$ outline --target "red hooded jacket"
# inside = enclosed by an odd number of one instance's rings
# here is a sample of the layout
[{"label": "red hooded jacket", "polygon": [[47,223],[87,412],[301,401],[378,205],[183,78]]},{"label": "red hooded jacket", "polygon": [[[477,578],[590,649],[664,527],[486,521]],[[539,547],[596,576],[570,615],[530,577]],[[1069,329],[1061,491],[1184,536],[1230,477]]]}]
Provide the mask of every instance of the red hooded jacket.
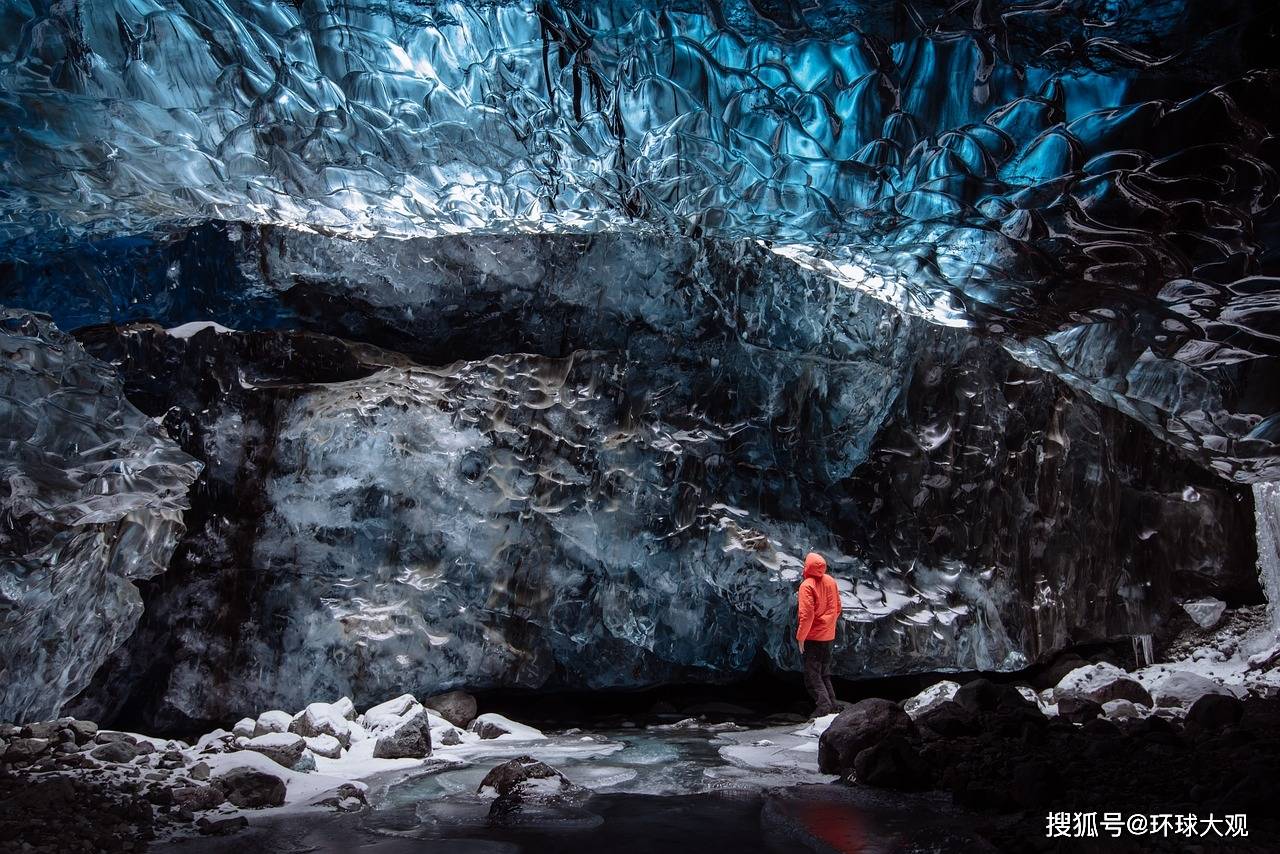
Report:
[{"label": "red hooded jacket", "polygon": [[809,553],[806,557],[802,583],[798,592],[798,627],[796,636],[798,641],[830,641],[835,639],[837,619],[842,611],[838,587],[834,579],[826,574],[827,567],[824,557],[815,553]]}]

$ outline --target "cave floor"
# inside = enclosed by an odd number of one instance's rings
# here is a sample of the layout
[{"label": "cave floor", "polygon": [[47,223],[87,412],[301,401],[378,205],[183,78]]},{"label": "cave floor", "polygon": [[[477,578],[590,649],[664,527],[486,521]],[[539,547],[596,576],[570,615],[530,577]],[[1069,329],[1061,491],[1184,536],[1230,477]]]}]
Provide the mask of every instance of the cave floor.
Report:
[{"label": "cave floor", "polygon": [[[554,765],[575,783],[592,791],[584,801],[566,806],[533,806],[500,823],[489,820],[490,801],[476,794],[480,780],[500,758],[404,779],[373,795],[370,809],[348,815],[311,812],[262,814],[247,831],[228,837],[180,839],[152,846],[151,851],[166,854],[208,854],[251,851],[263,854],[439,852],[443,854],[546,854],[553,852],[595,851],[610,854],[732,851],[736,854],[780,854],[803,850],[835,852],[983,851],[988,847],[964,828],[970,822],[943,797],[909,795],[831,784],[805,761],[768,768],[747,768],[722,755],[725,739],[703,732],[604,732],[582,738],[601,737],[622,748],[605,756],[567,753],[552,745],[529,745],[525,752]],[[783,752],[785,746],[753,746],[754,732],[732,734],[748,749]]]}]

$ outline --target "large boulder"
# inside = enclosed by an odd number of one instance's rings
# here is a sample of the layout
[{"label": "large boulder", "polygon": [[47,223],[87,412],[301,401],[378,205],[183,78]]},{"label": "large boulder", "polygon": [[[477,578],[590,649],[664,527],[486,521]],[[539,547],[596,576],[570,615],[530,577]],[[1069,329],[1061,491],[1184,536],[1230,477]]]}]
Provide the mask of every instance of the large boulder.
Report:
[{"label": "large boulder", "polygon": [[1235,696],[1213,693],[1202,695],[1192,704],[1186,715],[1185,726],[1188,732],[1196,735],[1214,733],[1230,725],[1238,723],[1244,714],[1244,704]]},{"label": "large boulder", "polygon": [[898,704],[884,699],[873,698],[860,701],[839,714],[819,738],[819,768],[823,773],[846,775],[854,771],[854,760],[859,753],[892,735],[910,736],[916,734],[916,727],[910,716]]},{"label": "large boulder", "polygon": [[1036,708],[1036,704],[1030,700],[1015,686],[993,682],[983,677],[969,681],[959,688],[953,697],[953,701],[971,713],[1019,710]]},{"label": "large boulder", "polygon": [[1152,706],[1152,697],[1140,683],[1126,672],[1111,664],[1101,662],[1076,668],[1063,677],[1054,688],[1054,699],[1059,702],[1065,697],[1075,697],[1090,700],[1100,705],[1115,700],[1122,699],[1147,706]]},{"label": "large boulder", "polygon": [[863,784],[906,791],[917,791],[930,788],[933,780],[931,769],[907,739],[899,735],[892,735],[859,752],[854,761],[854,780]]},{"label": "large boulder", "polygon": [[344,748],[337,738],[327,734],[304,738],[309,750],[316,755],[332,759],[339,759]]},{"label": "large boulder", "polygon": [[979,723],[976,714],[949,700],[939,704],[917,718],[915,723],[926,735],[930,733],[949,738],[975,734],[979,729]]},{"label": "large boulder", "polygon": [[258,736],[270,733],[287,733],[294,717],[283,710],[272,710],[260,714],[255,723],[253,736]]},{"label": "large boulder", "polygon": [[244,808],[259,808],[281,806],[285,800],[287,788],[283,779],[265,772],[249,768],[235,768],[217,777],[217,782],[226,793],[226,799],[236,806]]},{"label": "large boulder", "polygon": [[444,719],[455,726],[465,728],[476,718],[478,710],[477,702],[473,695],[460,691],[452,691],[447,693],[434,696],[424,700],[423,705],[438,712]]},{"label": "large boulder", "polygon": [[560,772],[552,767],[527,755],[522,755],[494,767],[483,779],[477,791],[481,795],[495,796],[495,800],[490,809],[490,818],[498,818],[511,814],[527,804],[562,805],[583,798],[588,792],[570,781]]},{"label": "large boulder", "polygon": [[368,709],[360,719],[365,728],[375,731],[399,724],[404,717],[421,706],[413,695],[405,693],[395,698],[376,705]]},{"label": "large boulder", "polygon": [[302,757],[307,745],[303,737],[292,733],[268,733],[251,739],[239,739],[235,743],[240,749],[258,752],[285,768],[293,768]]},{"label": "large boulder", "polygon": [[1102,715],[1104,710],[1102,705],[1092,700],[1077,696],[1065,696],[1057,701],[1057,717],[1072,723],[1083,724]]},{"label": "large boulder", "polygon": [[1153,682],[1150,695],[1154,700],[1154,705],[1165,707],[1176,707],[1189,708],[1204,695],[1215,694],[1235,697],[1230,690],[1209,678],[1187,671],[1171,671],[1157,675]]},{"label": "large boulder", "polygon": [[337,703],[332,704],[318,702],[310,704],[290,722],[288,731],[304,737],[327,735],[336,739],[343,748],[349,748],[352,740],[351,728],[347,715],[348,711],[353,709],[350,699],[344,698]]},{"label": "large boulder", "polygon": [[139,750],[136,744],[123,740],[107,742],[92,749],[89,755],[98,761],[113,763],[123,763],[130,762],[139,755]]},{"label": "large boulder", "polygon": [[407,758],[424,758],[430,755],[432,751],[429,716],[426,709],[418,706],[418,710],[405,716],[397,722],[385,728],[376,738],[373,754],[374,758],[392,759]]}]

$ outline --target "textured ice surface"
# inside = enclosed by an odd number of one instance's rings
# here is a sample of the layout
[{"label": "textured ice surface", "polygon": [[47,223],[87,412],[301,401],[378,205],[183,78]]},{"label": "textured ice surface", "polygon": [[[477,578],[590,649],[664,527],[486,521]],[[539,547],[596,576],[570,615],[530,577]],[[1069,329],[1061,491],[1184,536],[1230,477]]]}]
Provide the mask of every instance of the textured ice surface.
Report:
[{"label": "textured ice surface", "polygon": [[[1273,21],[1268,0],[1203,3],[846,2],[808,5],[745,3],[468,3],[290,4],[252,0],[5,4],[0,28],[4,257],[22,260],[7,299],[27,293],[52,300],[33,280],[74,274],[98,279],[143,236],[211,219],[356,235],[430,236],[466,232],[643,230],[758,238],[852,286],[944,323],[978,323],[1007,336],[1012,349],[1239,479],[1277,477],[1275,260],[1267,245],[1276,223],[1275,79],[1266,34]],[[160,291],[162,303],[183,293],[169,266],[126,265],[113,286],[113,315],[137,311],[125,294]]]},{"label": "textured ice surface", "polygon": [[[675,678],[721,680],[743,674],[761,658],[783,669],[799,665],[790,637],[800,556],[815,546],[828,554],[846,606],[836,665],[848,677],[927,669],[1013,667],[1080,637],[1149,631],[1178,596],[1202,595],[1253,577],[1252,518],[1234,489],[1185,461],[1139,428],[966,332],[933,328],[749,246],[600,235],[596,237],[459,239],[427,247],[407,241],[335,258],[324,240],[280,244],[309,300],[358,288],[360,301],[333,302],[332,322],[368,327],[415,358],[307,332],[202,332],[180,339],[151,326],[84,332],[94,351],[122,365],[133,397],[208,465],[169,583],[153,591],[139,636],[102,673],[87,698],[111,710],[124,701],[167,725],[238,717],[243,711],[350,693],[360,702],[409,690],[423,695],[452,687],[633,687]],[[1172,523],[1157,534],[1133,527],[1133,518]],[[151,667],[155,649],[169,650],[164,668]],[[483,355],[505,347],[544,354]],[[1116,454],[1141,464],[1115,468]]]},{"label": "textured ice surface", "polygon": [[143,608],[134,582],[163,572],[181,533],[188,487],[201,467],[126,400],[116,370],[85,353],[81,346],[43,317],[18,310],[0,309],[0,478],[0,709],[0,720],[44,719],[56,715],[64,702],[81,690],[104,659],[130,636]]}]

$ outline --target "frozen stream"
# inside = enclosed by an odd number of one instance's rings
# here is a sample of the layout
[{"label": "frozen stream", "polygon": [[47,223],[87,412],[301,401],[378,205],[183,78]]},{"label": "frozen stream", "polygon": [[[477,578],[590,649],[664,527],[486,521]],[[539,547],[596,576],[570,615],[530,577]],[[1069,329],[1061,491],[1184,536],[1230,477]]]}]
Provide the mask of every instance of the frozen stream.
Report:
[{"label": "frozen stream", "polygon": [[[983,850],[964,832],[947,804],[934,798],[891,795],[830,783],[834,778],[817,773],[816,728],[792,726],[720,733],[696,729],[618,730],[563,734],[536,741],[481,742],[438,752],[452,764],[383,783],[371,791],[372,808],[351,816],[309,811],[254,816],[249,831],[224,839],[184,839],[157,848],[165,852],[322,852],[480,854],[541,854],[545,852],[600,851],[606,854],[704,852],[714,850],[768,854],[804,850],[858,852]],[[579,804],[525,808],[515,819],[494,823],[488,815],[492,801],[476,793],[482,779],[492,767],[523,753],[549,763],[592,794]]]}]

